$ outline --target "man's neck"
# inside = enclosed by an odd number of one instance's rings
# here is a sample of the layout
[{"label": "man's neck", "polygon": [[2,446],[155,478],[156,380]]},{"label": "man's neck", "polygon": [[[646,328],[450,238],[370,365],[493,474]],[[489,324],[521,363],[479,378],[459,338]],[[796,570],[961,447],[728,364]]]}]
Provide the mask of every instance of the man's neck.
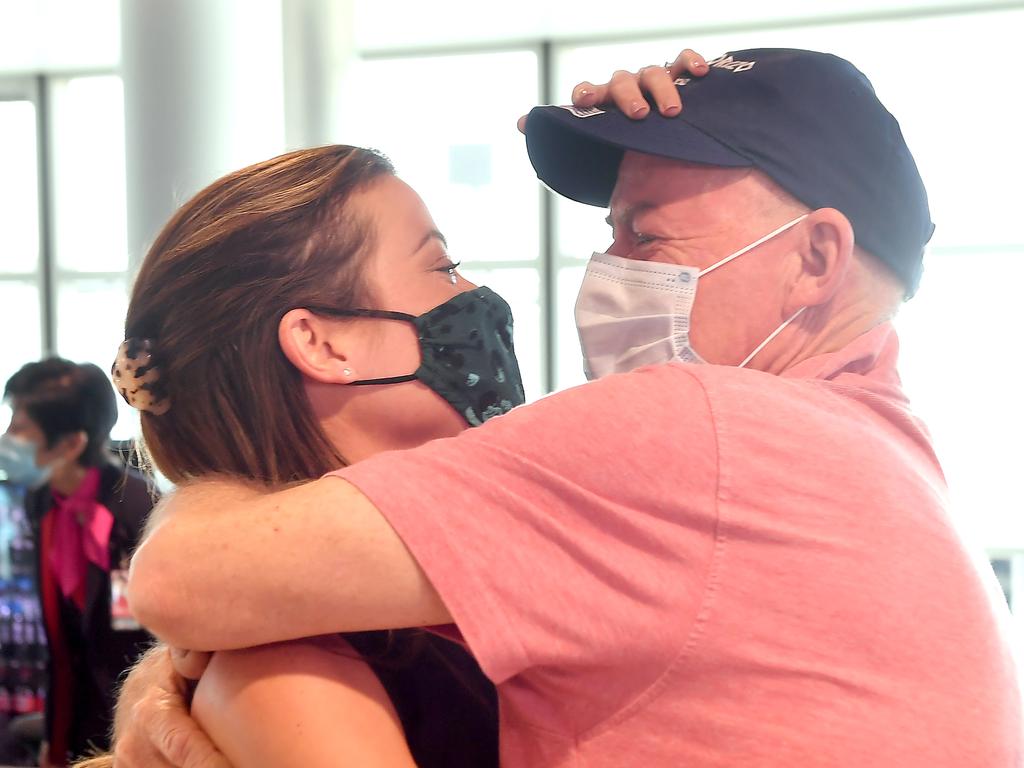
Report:
[{"label": "man's neck", "polygon": [[865,311],[863,307],[851,306],[844,311],[834,311],[824,320],[811,308],[795,323],[791,333],[785,335],[786,342],[781,344],[773,351],[770,346],[765,351],[765,359],[755,362],[758,369],[777,375],[810,358],[839,351],[856,339],[889,319],[882,313]]}]

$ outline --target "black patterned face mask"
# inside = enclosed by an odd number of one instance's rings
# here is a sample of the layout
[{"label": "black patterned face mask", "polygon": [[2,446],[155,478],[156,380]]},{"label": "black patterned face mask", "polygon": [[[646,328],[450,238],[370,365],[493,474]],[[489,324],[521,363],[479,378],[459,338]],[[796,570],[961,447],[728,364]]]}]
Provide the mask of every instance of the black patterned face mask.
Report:
[{"label": "black patterned face mask", "polygon": [[511,309],[502,297],[488,288],[484,287],[464,292],[420,316],[384,310],[342,310],[308,307],[311,311],[327,314],[398,320],[410,323],[417,329],[421,356],[420,366],[414,373],[393,377],[354,381],[351,385],[384,385],[419,380],[443,398],[472,426],[478,426],[488,419],[500,415],[525,402],[524,390],[512,340],[513,319]]}]

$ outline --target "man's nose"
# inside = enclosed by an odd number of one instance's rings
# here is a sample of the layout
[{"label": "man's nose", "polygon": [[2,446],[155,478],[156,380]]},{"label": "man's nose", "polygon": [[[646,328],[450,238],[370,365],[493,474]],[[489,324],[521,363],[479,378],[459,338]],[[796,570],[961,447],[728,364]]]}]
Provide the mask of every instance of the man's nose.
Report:
[{"label": "man's nose", "polygon": [[614,238],[610,246],[606,249],[605,253],[619,257],[628,258],[632,247],[630,243],[626,242],[626,238]]}]

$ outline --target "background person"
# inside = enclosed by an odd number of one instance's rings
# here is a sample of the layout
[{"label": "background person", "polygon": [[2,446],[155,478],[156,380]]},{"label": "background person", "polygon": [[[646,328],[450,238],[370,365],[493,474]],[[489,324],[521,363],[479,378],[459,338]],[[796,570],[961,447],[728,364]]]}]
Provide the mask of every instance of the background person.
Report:
[{"label": "background person", "polygon": [[122,673],[131,667],[152,640],[123,609],[128,563],[153,503],[150,486],[137,471],[125,468],[109,450],[110,432],[117,420],[116,398],[107,376],[98,366],[51,358],[24,365],[5,385],[4,398],[13,408],[12,420],[0,440],[0,467],[11,481],[29,489],[25,507],[32,524],[38,558],[38,581],[49,650],[47,701],[45,724],[46,739],[40,765],[65,766],[70,756],[80,756],[108,745],[115,696]]}]

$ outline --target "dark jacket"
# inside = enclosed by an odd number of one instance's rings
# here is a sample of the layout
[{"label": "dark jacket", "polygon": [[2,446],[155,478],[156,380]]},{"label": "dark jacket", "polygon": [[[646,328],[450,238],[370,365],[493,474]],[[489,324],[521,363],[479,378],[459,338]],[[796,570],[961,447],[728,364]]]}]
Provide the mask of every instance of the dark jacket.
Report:
[{"label": "dark jacket", "polygon": [[[58,686],[71,686],[71,717],[65,741],[75,757],[91,752],[93,748],[106,749],[109,744],[109,733],[119,677],[152,642],[148,634],[140,630],[113,630],[111,620],[111,582],[109,574],[89,562],[86,579],[84,610],[60,596],[61,633],[66,640],[71,662],[70,680],[56,679],[52,657],[48,671],[46,727],[48,740],[53,745],[62,741],[55,732],[55,692]],[[113,462],[101,467],[99,501],[110,510],[114,518],[109,547],[111,569],[125,568],[140,538],[147,517],[153,505],[149,484],[140,473]],[[27,496],[26,507],[37,546],[37,577],[45,563],[46,556],[39,545],[43,520],[52,508],[52,495],[48,485]],[[44,621],[51,648],[56,628]]]}]

